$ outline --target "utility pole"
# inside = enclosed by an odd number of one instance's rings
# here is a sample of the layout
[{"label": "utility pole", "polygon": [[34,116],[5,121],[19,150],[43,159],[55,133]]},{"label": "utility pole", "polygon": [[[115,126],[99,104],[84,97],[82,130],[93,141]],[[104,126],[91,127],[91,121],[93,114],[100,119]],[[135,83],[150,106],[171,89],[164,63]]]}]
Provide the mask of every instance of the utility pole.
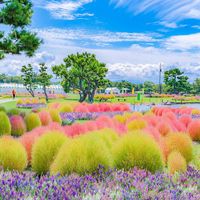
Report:
[{"label": "utility pole", "polygon": [[162,65],[160,62],[159,73],[159,93],[162,94]]}]

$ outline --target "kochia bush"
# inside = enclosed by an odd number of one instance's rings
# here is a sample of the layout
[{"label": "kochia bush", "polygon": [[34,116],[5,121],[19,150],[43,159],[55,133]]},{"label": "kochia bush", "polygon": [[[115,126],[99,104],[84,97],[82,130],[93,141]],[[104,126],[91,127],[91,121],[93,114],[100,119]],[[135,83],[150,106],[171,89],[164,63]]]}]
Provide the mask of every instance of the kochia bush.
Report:
[{"label": "kochia bush", "polygon": [[28,131],[32,131],[31,130],[42,125],[39,117],[38,114],[34,113],[32,113],[28,114],[25,118],[25,120],[26,126]]},{"label": "kochia bush", "polygon": [[174,174],[176,172],[185,172],[187,169],[187,164],[185,159],[180,152],[176,151],[172,151],[174,152],[171,152],[168,158],[168,163],[167,161],[168,166],[168,170],[170,174]]},{"label": "kochia bush", "polygon": [[57,153],[62,145],[67,139],[67,138],[64,134],[59,132],[54,131],[52,132],[48,132],[43,135],[39,138],[38,138],[33,147],[32,152],[32,160],[31,162],[33,171],[34,171],[38,174],[44,174],[48,172],[51,165]]},{"label": "kochia bush", "polygon": [[168,153],[168,154],[172,152],[173,151],[179,151],[186,160],[188,162],[190,162],[192,159],[193,152],[192,147],[192,142],[189,136],[185,133],[170,133],[172,134],[168,134],[166,138],[166,142]]},{"label": "kochia bush", "polygon": [[111,154],[109,150],[103,141],[104,140],[97,140],[96,136],[89,135],[87,136],[81,137],[68,141],[62,146],[53,163],[51,167],[51,174],[55,174],[59,173],[62,175],[74,173],[82,174],[95,172],[94,171],[99,167],[97,166],[102,165],[107,169],[112,166],[112,158]]},{"label": "kochia bush", "polygon": [[141,119],[136,119],[132,121],[127,124],[127,127],[129,131],[132,131],[146,128],[147,126],[147,124],[145,120]]},{"label": "kochia bush", "polygon": [[200,120],[193,120],[188,126],[188,131],[190,135],[190,136],[192,139],[192,140],[196,141],[200,141]]},{"label": "kochia bush", "polygon": [[14,115],[10,117],[11,128],[11,132],[12,136],[19,136],[23,135],[26,131],[26,126],[24,120],[21,116],[15,115]]},{"label": "kochia bush", "polygon": [[53,122],[58,122],[56,123],[62,124],[62,120],[59,113],[56,109],[50,109],[49,112],[51,116]]},{"label": "kochia bush", "polygon": [[11,133],[11,126],[10,121],[8,117],[5,112],[2,112],[1,110],[0,115],[0,136],[3,135],[10,135]]},{"label": "kochia bush", "polygon": [[113,150],[114,162],[114,166],[119,169],[123,169],[128,170],[134,167],[137,167],[141,169],[145,169],[151,171],[151,172],[155,172],[163,169],[163,159],[161,151],[158,145],[151,136],[148,135],[141,132],[133,132],[126,135],[114,145]]},{"label": "kochia bush", "polygon": [[7,136],[8,137],[3,136],[5,137],[0,138],[0,166],[2,166],[4,170],[13,170],[22,171],[26,168],[27,164],[27,157],[26,152],[23,146],[16,140],[12,138]]},{"label": "kochia bush", "polygon": [[43,110],[38,113],[38,114],[41,122],[43,126],[45,126],[49,125],[52,121],[51,116],[49,112],[45,110]]}]

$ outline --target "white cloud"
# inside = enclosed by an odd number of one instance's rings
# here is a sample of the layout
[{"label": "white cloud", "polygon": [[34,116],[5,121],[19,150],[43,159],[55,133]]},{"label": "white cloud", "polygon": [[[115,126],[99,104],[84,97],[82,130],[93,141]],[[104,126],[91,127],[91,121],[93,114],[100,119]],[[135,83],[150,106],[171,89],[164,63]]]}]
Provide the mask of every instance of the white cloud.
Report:
[{"label": "white cloud", "polygon": [[167,41],[164,42],[164,46],[169,49],[175,50],[186,51],[184,50],[200,49],[200,33],[196,33],[196,34],[185,35],[181,35],[173,36],[165,40]]},{"label": "white cloud", "polygon": [[89,31],[82,29],[83,30],[77,29],[57,29],[51,28],[49,29],[37,29],[33,30],[36,31],[40,37],[44,38],[45,42],[45,44],[47,43],[53,45],[68,45],[73,43],[79,42],[79,45],[89,44],[92,45],[104,47],[114,43],[125,42],[137,42],[150,43],[158,41],[158,39],[153,37],[152,34],[135,33],[123,32],[98,31],[92,32],[94,31]]},{"label": "white cloud", "polygon": [[37,6],[41,7],[49,11],[54,18],[66,20],[73,20],[85,17],[91,17],[95,14],[91,13],[85,12],[83,8],[86,5],[93,2],[93,0],[63,0],[59,1],[53,0],[47,1],[49,2],[41,1],[37,2],[36,5]]},{"label": "white cloud", "polygon": [[165,21],[169,21],[173,22],[176,21],[180,21],[184,19],[200,19],[200,0],[133,0],[110,0],[112,3],[116,4],[116,7],[128,7],[129,10],[134,12],[135,15],[145,12],[150,12],[152,11],[157,13],[157,16]]},{"label": "white cloud", "polygon": [[[25,64],[32,63],[37,70],[39,62],[46,62],[49,67],[49,70],[52,65],[63,63],[63,58],[72,53],[83,52],[85,51],[96,54],[99,61],[107,63],[109,70],[108,77],[112,80],[118,80],[125,79],[137,82],[142,82],[146,80],[151,80],[157,83],[157,79],[159,63],[164,63],[163,68],[167,69],[173,66],[177,66],[186,72],[187,75],[191,77],[191,81],[199,76],[200,64],[200,59],[199,34],[195,34],[186,36],[174,36],[160,41],[161,47],[146,46],[146,47],[136,44],[129,47],[114,47],[116,42],[127,41],[134,43],[134,41],[146,41],[146,45],[151,41],[157,41],[154,37],[149,35],[130,33],[97,32],[97,34],[87,31],[79,30],[81,31],[71,30],[47,29],[43,30],[37,30],[39,34],[45,41],[34,58],[28,58],[24,56],[13,56],[9,55],[6,59],[2,60],[0,64],[0,73],[6,73],[19,74],[21,66]],[[91,42],[112,45],[110,46],[98,47],[97,45],[91,49]],[[81,45],[81,41],[88,42],[89,45]],[[197,48],[195,52],[189,50],[194,48]],[[181,51],[173,51],[175,50],[183,50]]]}]

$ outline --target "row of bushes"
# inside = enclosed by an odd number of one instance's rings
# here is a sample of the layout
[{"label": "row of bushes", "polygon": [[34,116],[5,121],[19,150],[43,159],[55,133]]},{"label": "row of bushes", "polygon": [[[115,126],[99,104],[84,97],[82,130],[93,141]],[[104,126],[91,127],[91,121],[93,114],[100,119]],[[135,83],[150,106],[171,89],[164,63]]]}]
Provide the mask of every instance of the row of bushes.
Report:
[{"label": "row of bushes", "polygon": [[97,103],[93,104],[81,103],[50,103],[48,107],[50,108],[57,109],[62,113],[74,112],[85,113],[92,112],[90,113],[97,112],[113,112],[120,111],[124,112],[131,111],[130,107],[128,104],[122,103]]},{"label": "row of bushes", "polygon": [[[186,134],[174,133],[169,134],[165,139],[165,144],[168,151],[167,161],[165,162],[162,150],[154,138],[142,131],[132,131],[120,137],[116,132],[110,129],[104,129],[97,131],[93,131],[81,136],[71,139],[61,132],[59,131],[49,131],[40,136],[34,143],[31,154],[31,169],[38,174],[44,174],[49,172],[53,175],[58,174],[64,175],[74,173],[82,174],[95,172],[99,165],[103,165],[106,169],[111,168],[123,169],[127,170],[136,167],[154,172],[158,171],[162,171],[166,162],[170,173],[173,173],[177,171],[185,171],[188,163],[192,160],[192,144],[190,139]],[[27,155],[24,147],[18,140],[5,136],[0,139],[0,165],[5,168],[3,169],[23,171],[28,165]],[[177,145],[181,139],[185,146]]]}]

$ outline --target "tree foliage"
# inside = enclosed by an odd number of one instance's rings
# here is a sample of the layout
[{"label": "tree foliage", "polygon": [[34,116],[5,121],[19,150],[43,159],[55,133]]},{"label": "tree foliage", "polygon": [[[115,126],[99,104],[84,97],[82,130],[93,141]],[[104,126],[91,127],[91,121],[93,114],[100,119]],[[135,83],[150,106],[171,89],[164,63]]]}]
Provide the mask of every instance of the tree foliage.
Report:
[{"label": "tree foliage", "polygon": [[183,74],[185,73],[180,71],[180,69],[176,68],[175,68],[168,71],[165,71],[164,76],[164,82],[167,88],[167,91],[170,93],[177,94],[181,92],[186,92],[190,91],[190,85],[188,81],[189,78]]},{"label": "tree foliage", "polygon": [[10,31],[6,32],[2,31],[0,31],[0,59],[4,58],[5,54],[11,53],[12,54],[19,54],[24,53],[28,56],[33,56],[35,52],[39,47],[42,42],[37,36],[36,33],[26,30],[26,27],[31,24],[31,20],[33,13],[32,4],[30,0],[0,0],[0,24],[3,24],[9,27],[10,27]]},{"label": "tree foliage", "polygon": [[79,91],[80,98],[79,101],[81,102],[85,101],[87,97],[90,102],[93,102],[94,95],[97,88],[105,86],[108,82],[109,81],[105,78],[108,70],[105,65],[104,63],[99,62],[94,54],[91,54],[86,52],[84,53],[79,53],[70,55],[66,58],[64,60],[64,64],[59,65],[55,66],[52,67],[53,72],[60,78],[62,79],[62,85],[66,93],[70,91],[70,89],[76,90],[75,89]]},{"label": "tree foliage", "polygon": [[200,78],[199,78],[195,79],[195,80],[193,84],[193,93],[196,94],[200,94]]},{"label": "tree foliage", "polygon": [[144,92],[147,94],[153,94],[151,93],[156,92],[156,86],[153,82],[149,81],[145,81],[144,84]]},{"label": "tree foliage", "polygon": [[52,75],[49,75],[47,72],[47,68],[48,70],[47,65],[46,67],[44,63],[41,63],[40,66],[38,78],[38,83],[43,87],[43,91],[45,95],[46,99],[47,102],[48,100],[48,96],[46,88],[47,90],[47,88],[51,83],[51,81],[50,81],[52,77]]},{"label": "tree foliage", "polygon": [[28,66],[22,66],[21,73],[22,73],[21,78],[22,76],[23,83],[27,90],[31,95],[33,97],[35,96],[34,91],[36,88],[37,78],[37,74],[35,73],[31,64],[28,64]]}]

